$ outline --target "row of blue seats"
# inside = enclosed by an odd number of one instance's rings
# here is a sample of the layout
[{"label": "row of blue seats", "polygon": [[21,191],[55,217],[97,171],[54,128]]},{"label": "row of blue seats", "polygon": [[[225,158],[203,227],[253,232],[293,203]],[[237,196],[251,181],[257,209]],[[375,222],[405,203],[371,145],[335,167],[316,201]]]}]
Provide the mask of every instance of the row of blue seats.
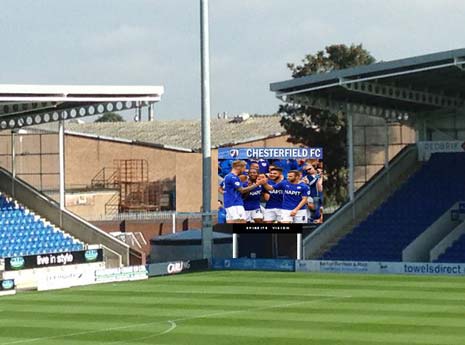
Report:
[{"label": "row of blue seats", "polygon": [[68,237],[67,238],[62,236],[61,237],[55,236],[53,237],[43,238],[39,237],[19,238],[6,238],[0,239],[0,247],[1,245],[10,244],[21,244],[30,245],[36,243],[45,244],[54,242],[58,242],[67,244],[71,244],[75,241],[72,238]]},{"label": "row of blue seats", "polygon": [[18,232],[22,230],[40,230],[44,229],[45,230],[49,230],[49,229],[53,230],[53,227],[49,225],[45,225],[44,223],[34,223],[32,224],[17,224],[0,226],[0,233],[5,232]]},{"label": "row of blue seats", "polygon": [[13,219],[7,220],[3,222],[0,219],[0,228],[16,225],[21,225],[32,226],[35,224],[43,224],[41,220],[30,219],[26,218],[17,218]]},{"label": "row of blue seats", "polygon": [[14,202],[5,202],[4,204],[0,205],[0,211],[13,211],[19,208],[17,206]]},{"label": "row of blue seats", "polygon": [[39,248],[25,248],[18,246],[12,247],[5,250],[0,249],[0,257],[8,257],[23,256],[55,253],[73,251],[79,251],[84,249],[84,245],[78,244],[80,245],[66,246],[47,247]]},{"label": "row of blue seats", "polygon": [[0,222],[2,223],[6,223],[10,221],[14,221],[17,218],[32,220],[35,220],[35,215],[31,214],[16,214],[6,215],[0,211]]},{"label": "row of blue seats", "polygon": [[73,241],[67,241],[57,240],[55,241],[45,242],[25,243],[7,244],[9,245],[2,244],[0,245],[0,249],[4,251],[12,248],[29,249],[51,248],[62,247],[72,247],[76,245],[78,245],[82,247],[82,244],[76,243]]},{"label": "row of blue seats", "polygon": [[5,238],[20,238],[38,236],[42,237],[46,237],[55,236],[61,237],[65,236],[59,231],[48,229],[27,229],[29,230],[24,230],[5,232],[1,232],[0,235],[0,239]]}]

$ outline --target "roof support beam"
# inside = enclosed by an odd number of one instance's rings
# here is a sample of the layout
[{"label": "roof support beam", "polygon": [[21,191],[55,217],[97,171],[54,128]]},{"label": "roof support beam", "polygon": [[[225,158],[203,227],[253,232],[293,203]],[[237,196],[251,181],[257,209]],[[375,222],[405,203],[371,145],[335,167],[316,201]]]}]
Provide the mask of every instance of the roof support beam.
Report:
[{"label": "roof support beam", "polygon": [[0,102],[0,116],[9,115],[13,115],[27,113],[33,111],[47,110],[55,108],[58,102]]},{"label": "roof support beam", "polygon": [[454,63],[456,67],[462,71],[465,71],[465,58],[461,57],[455,57],[454,59]]},{"label": "roof support beam", "polygon": [[449,97],[425,91],[421,91],[408,88],[404,88],[372,82],[357,82],[355,81],[350,83],[341,83],[341,86],[350,91],[370,95],[402,101],[422,105],[435,106],[439,108],[457,108],[462,107],[465,103],[464,99],[457,97]]},{"label": "roof support beam", "polygon": [[[0,117],[0,130],[7,129],[22,128],[22,127],[65,120],[76,119],[89,116],[101,115],[106,112],[127,110],[136,108],[137,106],[136,101],[128,101],[124,102],[118,101],[113,102],[95,103],[78,103],[72,102],[60,104],[56,104],[50,108],[40,108],[19,114],[18,113]],[[149,101],[141,101],[142,106],[148,106],[155,102]]]},{"label": "roof support beam", "polygon": [[325,98],[302,94],[303,95],[298,95],[288,96],[288,101],[292,102],[294,100],[312,108],[322,110],[334,112],[341,111],[350,111],[353,113],[370,116],[382,117],[389,120],[407,120],[412,114],[411,112],[403,110],[367,105],[356,103],[352,103],[333,100],[329,98]]}]

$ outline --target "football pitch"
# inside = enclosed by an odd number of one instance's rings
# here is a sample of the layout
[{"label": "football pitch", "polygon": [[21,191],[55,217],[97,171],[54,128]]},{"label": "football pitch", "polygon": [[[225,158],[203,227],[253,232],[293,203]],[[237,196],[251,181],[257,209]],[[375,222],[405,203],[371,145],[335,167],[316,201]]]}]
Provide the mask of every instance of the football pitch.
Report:
[{"label": "football pitch", "polygon": [[27,344],[79,344],[83,345],[106,344],[186,344],[195,345],[224,344],[342,344],[346,345],[357,344],[465,344],[465,278],[439,277],[354,275],[265,272],[215,271],[154,278],[144,281],[90,286],[49,292],[29,292],[0,298],[0,345]]}]

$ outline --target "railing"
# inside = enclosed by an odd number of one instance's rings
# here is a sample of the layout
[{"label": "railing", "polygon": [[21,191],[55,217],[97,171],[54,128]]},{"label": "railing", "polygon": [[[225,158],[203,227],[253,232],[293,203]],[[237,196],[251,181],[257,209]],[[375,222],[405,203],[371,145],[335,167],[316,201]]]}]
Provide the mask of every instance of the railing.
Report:
[{"label": "railing", "polygon": [[[14,198],[27,207],[76,238],[77,238],[88,244],[100,244],[106,248],[109,256],[112,253],[119,256],[119,260],[124,265],[128,265],[132,254],[129,246],[98,228],[76,215],[66,210],[60,210],[58,203],[38,191],[22,180],[16,179],[14,183],[14,189],[15,193]],[[11,173],[0,167],[0,189],[7,191],[12,190],[12,178]]]},{"label": "railing", "polygon": [[119,194],[114,194],[105,204],[105,216],[108,217],[113,217],[116,215],[118,215],[119,209],[119,198],[120,198]]},{"label": "railing", "polygon": [[[177,218],[187,218],[202,219],[202,213],[198,212],[186,212],[164,211],[158,211],[156,212],[138,212],[120,213],[114,214],[98,215],[94,217],[88,218],[86,220],[93,221],[113,221],[136,220],[166,220],[173,219],[173,216]],[[213,215],[217,214],[213,211]]]},{"label": "railing", "polygon": [[142,245],[147,245],[147,242],[141,232],[112,232],[111,235],[115,236],[115,237],[124,242],[130,246],[137,249],[137,250],[141,250],[142,249]]},{"label": "railing", "polygon": [[119,187],[118,175],[118,171],[113,168],[103,167],[91,180],[91,189],[114,189]]}]

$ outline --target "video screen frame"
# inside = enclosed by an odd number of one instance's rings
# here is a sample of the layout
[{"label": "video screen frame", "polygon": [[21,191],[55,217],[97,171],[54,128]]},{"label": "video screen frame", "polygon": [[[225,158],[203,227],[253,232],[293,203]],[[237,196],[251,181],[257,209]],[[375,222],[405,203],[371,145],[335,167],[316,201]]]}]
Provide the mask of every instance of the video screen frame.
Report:
[{"label": "video screen frame", "polygon": [[323,182],[324,178],[323,149],[319,147],[226,147],[218,150],[218,224],[232,224],[235,230],[260,230],[278,232],[301,229],[304,224],[320,224],[323,220]]}]

